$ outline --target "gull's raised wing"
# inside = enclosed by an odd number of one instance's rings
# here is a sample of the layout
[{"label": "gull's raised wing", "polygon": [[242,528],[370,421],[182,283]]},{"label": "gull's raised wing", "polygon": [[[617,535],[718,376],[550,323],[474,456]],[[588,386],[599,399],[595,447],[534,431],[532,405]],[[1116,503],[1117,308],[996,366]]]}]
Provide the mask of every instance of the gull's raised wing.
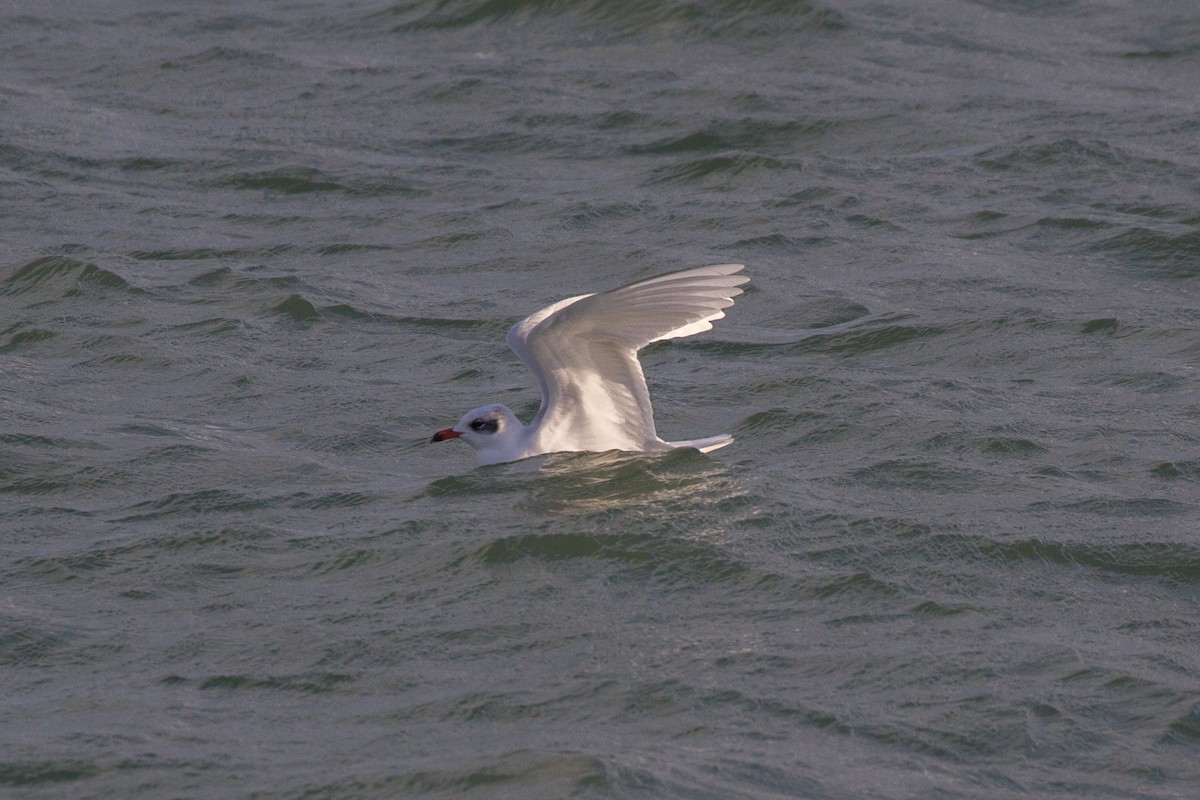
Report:
[{"label": "gull's raised wing", "polygon": [[539,311],[512,327],[507,343],[536,376],[542,392],[542,405],[531,427],[538,427],[546,449],[631,450],[656,449],[666,445],[657,436],[646,382],[636,353],[650,342],[687,336],[711,329],[712,322],[722,317],[749,278],[735,274],[744,268],[739,264],[722,264],[689,269],[643,280],[603,293],[568,298]]}]

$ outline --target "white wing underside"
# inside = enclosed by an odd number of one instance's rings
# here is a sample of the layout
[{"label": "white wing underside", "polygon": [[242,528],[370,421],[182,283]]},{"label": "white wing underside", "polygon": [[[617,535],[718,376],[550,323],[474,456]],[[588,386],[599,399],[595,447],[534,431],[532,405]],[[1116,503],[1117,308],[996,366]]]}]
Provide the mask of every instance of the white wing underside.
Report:
[{"label": "white wing underside", "polygon": [[712,322],[722,317],[749,278],[737,274],[744,265],[726,264],[700,267],[644,280],[611,291],[564,299],[531,315],[511,328],[506,341],[537,379],[543,396],[539,411],[529,427],[529,452],[629,450],[642,451],[691,446],[706,452],[732,441],[725,435],[687,442],[663,442],[656,433],[651,402],[636,351],[653,342],[692,335],[712,329]]}]

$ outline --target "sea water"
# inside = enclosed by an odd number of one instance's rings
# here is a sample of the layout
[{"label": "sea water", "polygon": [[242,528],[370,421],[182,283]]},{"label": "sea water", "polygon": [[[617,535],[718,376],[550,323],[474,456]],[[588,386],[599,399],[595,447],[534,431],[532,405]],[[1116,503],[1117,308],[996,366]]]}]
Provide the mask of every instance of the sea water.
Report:
[{"label": "sea water", "polygon": [[[1200,27],[1194,3],[786,0],[463,0],[146,3],[20,3],[0,13],[0,795],[17,798],[1195,798],[1200,790],[1200,202]],[[552,301],[692,265],[742,261],[754,282],[710,333],[648,347],[642,358],[664,439],[733,433],[736,443],[713,454],[566,454],[477,469],[469,447],[427,440],[476,404],[502,401],[527,418],[537,409],[537,386],[503,342],[508,326]]]}]

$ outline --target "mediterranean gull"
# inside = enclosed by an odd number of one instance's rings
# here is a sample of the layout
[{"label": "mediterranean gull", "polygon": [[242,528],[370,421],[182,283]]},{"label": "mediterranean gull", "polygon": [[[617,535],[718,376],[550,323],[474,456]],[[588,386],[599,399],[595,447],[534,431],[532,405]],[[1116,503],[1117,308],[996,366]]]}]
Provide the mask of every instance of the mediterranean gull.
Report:
[{"label": "mediterranean gull", "polygon": [[541,406],[529,426],[523,425],[506,405],[493,404],[470,410],[455,426],[434,433],[432,442],[460,438],[475,448],[479,465],[508,462],[548,453],[572,451],[608,451],[654,452],[686,447],[709,453],[734,441],[728,434],[668,443],[657,436],[647,385],[636,353],[653,342],[693,335],[711,329],[713,320],[721,319],[750,278],[738,274],[744,264],[721,264],[683,270],[643,280],[605,292],[566,298],[534,313],[512,327],[507,336],[508,345],[535,375],[541,390]]}]

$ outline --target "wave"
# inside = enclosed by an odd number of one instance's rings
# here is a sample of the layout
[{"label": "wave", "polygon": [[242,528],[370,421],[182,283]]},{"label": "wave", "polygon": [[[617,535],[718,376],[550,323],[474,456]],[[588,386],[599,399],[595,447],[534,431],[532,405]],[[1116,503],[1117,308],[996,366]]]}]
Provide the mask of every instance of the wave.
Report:
[{"label": "wave", "polygon": [[1193,227],[1153,229],[1141,226],[1132,226],[1093,245],[1093,252],[1110,255],[1143,273],[1157,278],[1188,279],[1200,277],[1200,232]]},{"label": "wave", "polygon": [[1103,140],[1090,140],[1067,137],[1050,141],[1028,140],[1017,145],[1003,148],[992,148],[980,154],[978,161],[980,165],[995,171],[1040,171],[1047,167],[1070,167],[1092,170],[1099,166],[1117,168],[1125,171],[1132,167],[1177,169],[1178,165],[1168,161],[1142,156],[1127,149],[1115,146]]},{"label": "wave", "polygon": [[733,150],[754,150],[766,148],[777,148],[785,153],[796,150],[801,140],[826,134],[834,124],[829,122],[802,123],[788,120],[782,121],[746,118],[716,127],[707,127],[681,135],[673,135],[647,143],[627,146],[625,152],[631,155],[669,155],[699,153],[720,153]]},{"label": "wave", "polygon": [[47,299],[77,296],[90,291],[117,291],[132,294],[143,294],[144,292],[116,273],[93,264],[63,255],[40,257],[0,277],[0,295],[11,296],[36,295],[38,299]]},{"label": "wave", "polygon": [[414,197],[428,195],[429,191],[407,180],[391,176],[368,175],[351,178],[332,174],[320,169],[298,165],[289,165],[267,170],[253,171],[236,171],[218,178],[214,184],[217,188],[256,191],[269,195],[296,195],[330,193],[337,193],[361,197]]},{"label": "wave", "polygon": [[648,184],[691,184],[719,188],[725,186],[732,179],[747,174],[800,169],[799,161],[788,159],[780,159],[749,152],[738,152],[707,156],[661,167],[651,172]]},{"label": "wave", "polygon": [[385,19],[394,20],[392,32],[459,29],[486,25],[524,23],[547,19],[574,19],[586,23],[604,25],[617,35],[675,33],[713,37],[732,33],[779,33],[782,28],[796,30],[842,30],[848,25],[842,14],[821,4],[802,0],[715,0],[702,4],[677,0],[650,3],[636,0],[428,0],[424,2],[401,2],[371,16],[372,20]]}]

